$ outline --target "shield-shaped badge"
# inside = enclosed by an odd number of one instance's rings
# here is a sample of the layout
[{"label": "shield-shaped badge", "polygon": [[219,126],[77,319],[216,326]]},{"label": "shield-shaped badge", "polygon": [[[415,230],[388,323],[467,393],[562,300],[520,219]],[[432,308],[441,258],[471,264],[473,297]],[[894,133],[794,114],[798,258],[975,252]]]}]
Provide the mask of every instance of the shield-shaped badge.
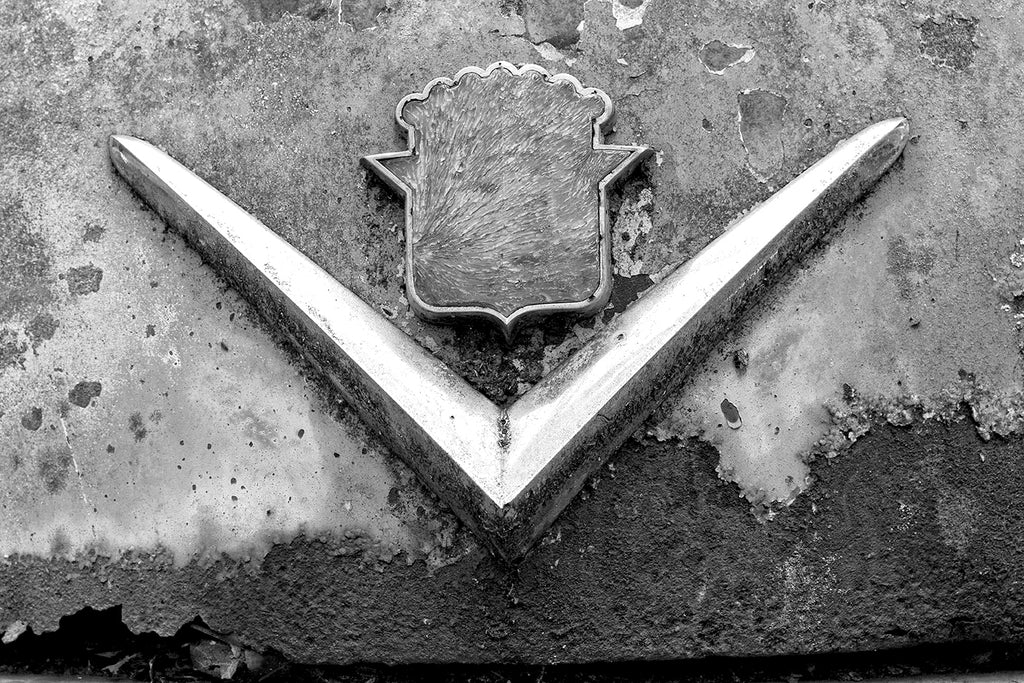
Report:
[{"label": "shield-shaped badge", "polygon": [[606,305],[611,291],[611,256],[606,192],[610,186],[653,152],[649,147],[603,144],[603,137],[615,114],[610,98],[601,90],[583,87],[577,79],[565,74],[552,75],[538,66],[498,62],[485,69],[465,68],[452,79],[442,78],[430,82],[422,92],[408,95],[396,107],[396,120],[407,136],[408,150],[365,156],[362,161],[405,197],[406,289],[411,308],[424,319],[439,320],[470,316],[492,318],[510,338],[517,323],[527,317],[559,312],[594,314]]}]

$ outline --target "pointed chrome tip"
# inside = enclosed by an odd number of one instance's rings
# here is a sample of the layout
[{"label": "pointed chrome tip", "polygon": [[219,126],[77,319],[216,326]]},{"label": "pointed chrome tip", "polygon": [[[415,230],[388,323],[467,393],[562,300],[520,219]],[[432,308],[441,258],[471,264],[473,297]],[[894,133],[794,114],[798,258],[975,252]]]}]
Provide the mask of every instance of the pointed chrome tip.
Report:
[{"label": "pointed chrome tip", "polygon": [[888,143],[897,155],[904,149],[910,138],[910,125],[908,119],[901,117],[895,117],[872,125],[862,131],[861,135],[869,135],[877,137],[878,141]]},{"label": "pointed chrome tip", "polygon": [[855,158],[855,170],[870,182],[882,176],[901,155],[910,139],[910,124],[906,118],[896,117],[873,124],[838,145],[835,151],[848,150]]},{"label": "pointed chrome tip", "polygon": [[108,149],[112,156],[117,152],[124,152],[134,142],[142,142],[137,138],[125,135],[113,134],[108,137]]},{"label": "pointed chrome tip", "polygon": [[143,139],[128,135],[113,134],[108,137],[108,153],[115,162],[119,160],[125,160],[129,157],[133,157],[137,159],[148,152],[156,152],[162,155],[167,156],[161,150]]},{"label": "pointed chrome tip", "polygon": [[880,122],[866,129],[863,134],[871,134],[877,136],[869,152],[865,154],[859,165],[863,173],[874,179],[880,178],[895,162],[900,157],[911,137],[909,121],[901,116]]},{"label": "pointed chrome tip", "polygon": [[150,146],[142,140],[131,136],[114,134],[109,136],[108,141],[108,154],[111,161],[117,171],[124,177],[127,168],[134,162],[138,162],[138,156],[141,146]]},{"label": "pointed chrome tip", "polygon": [[108,153],[112,161],[117,165],[117,162],[123,159],[125,150],[126,144],[131,138],[127,136],[119,135],[115,135],[108,136]]}]

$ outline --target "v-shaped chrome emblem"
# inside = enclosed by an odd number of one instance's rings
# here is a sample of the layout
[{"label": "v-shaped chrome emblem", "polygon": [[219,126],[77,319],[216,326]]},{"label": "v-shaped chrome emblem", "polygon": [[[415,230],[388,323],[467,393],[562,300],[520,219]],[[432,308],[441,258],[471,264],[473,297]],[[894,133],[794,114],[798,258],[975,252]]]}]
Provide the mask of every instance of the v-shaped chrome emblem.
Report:
[{"label": "v-shaped chrome emblem", "polygon": [[695,257],[651,289],[580,350],[507,409],[496,406],[291,245],[200,178],[149,143],[127,136],[111,136],[108,149],[115,169],[174,228],[180,232],[273,325],[280,328],[365,420],[469,526],[506,559],[517,559],[527,551],[609,455],[617,449],[723,334],[732,320],[783,267],[820,240],[848,206],[867,190],[899,157],[910,134],[906,120],[898,118],[874,124],[848,140],[763,203],[749,211]]}]

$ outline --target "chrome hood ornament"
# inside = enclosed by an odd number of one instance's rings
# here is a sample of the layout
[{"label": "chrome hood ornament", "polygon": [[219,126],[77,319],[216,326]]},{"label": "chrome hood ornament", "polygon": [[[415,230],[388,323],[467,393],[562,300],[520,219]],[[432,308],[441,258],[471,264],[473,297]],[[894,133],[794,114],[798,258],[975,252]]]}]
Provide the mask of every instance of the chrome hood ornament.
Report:
[{"label": "chrome hood ornament", "polygon": [[365,156],[362,161],[405,198],[406,230],[406,294],[414,313],[430,321],[482,316],[496,321],[510,339],[519,321],[547,313],[595,314],[607,305],[611,292],[612,268],[606,189],[654,152],[648,147],[603,144],[603,132],[612,122],[614,111],[610,98],[600,90],[584,87],[569,74],[550,75],[540,67],[499,62],[484,70],[472,67],[461,70],[453,79],[439,78],[399,101],[395,120],[407,134],[408,150]]},{"label": "chrome hood ornament", "polygon": [[[905,119],[890,119],[864,129],[740,219],[692,259],[649,290],[573,356],[506,409],[495,405],[292,246],[190,171],[147,142],[117,134],[108,141],[112,164],[127,182],[270,320],[281,328],[365,420],[464,521],[506,559],[519,559],[547,528],[595,470],[615,451],[724,333],[731,321],[784,266],[819,241],[838,217],[890,167],[905,147],[909,132]],[[582,311],[602,297],[602,278],[588,298],[553,281],[545,295],[501,292],[492,282],[430,289],[453,258],[466,270],[475,259],[461,261],[456,249],[439,257],[430,231],[445,231],[436,206],[434,223],[417,224],[417,195],[433,182],[411,158],[427,151],[427,141],[409,129],[410,151],[367,157],[366,162],[406,195],[410,259],[420,270],[409,274],[420,290],[422,313],[487,315],[510,329],[518,316],[549,309]],[[605,99],[565,76],[550,76],[538,66],[515,67],[502,63],[485,70],[463,70],[454,82],[443,79],[399,104],[399,119],[420,126],[416,110],[435,95],[453,96],[454,84],[493,87],[480,81],[493,76],[523,88],[572,86],[567,102]],[[604,186],[648,154],[647,148],[612,146],[606,156],[600,148],[601,113],[593,108],[592,143],[602,159],[583,174],[576,168],[560,169],[572,177],[583,177],[603,195]],[[487,220],[470,221],[473,230],[487,233]],[[453,175],[461,166],[447,159],[442,167]],[[456,124],[462,114],[437,105]],[[597,204],[598,228],[602,231],[603,204]],[[520,119],[523,126],[538,126],[533,119]],[[544,279],[539,268],[527,280]],[[593,210],[588,212],[589,230],[594,228]],[[483,200],[473,210],[487,212]],[[585,280],[592,287],[595,270]]]}]

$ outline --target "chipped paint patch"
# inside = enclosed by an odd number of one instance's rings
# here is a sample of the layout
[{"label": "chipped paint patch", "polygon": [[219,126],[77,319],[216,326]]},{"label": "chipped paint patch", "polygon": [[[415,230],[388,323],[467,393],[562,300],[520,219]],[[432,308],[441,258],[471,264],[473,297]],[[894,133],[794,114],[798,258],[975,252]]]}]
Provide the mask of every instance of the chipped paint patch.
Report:
[{"label": "chipped paint patch", "polygon": [[526,37],[534,44],[547,43],[559,50],[571,49],[578,42],[583,21],[584,4],[583,0],[531,0],[522,7],[522,18]]},{"label": "chipped paint patch", "polygon": [[716,39],[704,44],[698,54],[698,59],[709,73],[722,76],[730,67],[750,62],[755,56],[755,50],[749,45],[726,43]]},{"label": "chipped paint patch", "polygon": [[642,24],[649,5],[653,0],[643,0],[639,3],[631,2],[623,2],[623,0],[598,0],[601,2],[611,5],[613,17],[615,18],[616,26],[619,30],[624,30],[636,27]]},{"label": "chipped paint patch", "polygon": [[923,21],[920,29],[920,42],[919,47],[921,54],[935,65],[959,72],[964,71],[973,64],[978,47],[976,41],[979,19],[972,17],[964,17],[953,14],[947,15],[938,14]]},{"label": "chipped paint patch", "polygon": [[782,134],[783,119],[787,103],[786,98],[774,92],[754,89],[741,91],[738,95],[738,108],[737,121],[740,139],[746,153],[747,167],[759,182],[766,183],[781,169],[785,161],[785,151]]},{"label": "chipped paint patch", "polygon": [[[340,0],[337,4],[337,21],[339,25],[346,25],[357,31],[376,29],[381,23],[382,18],[389,10],[386,0],[360,0],[356,2],[347,2]],[[309,19],[315,20],[319,17],[314,13]]]},{"label": "chipped paint patch", "polygon": [[545,60],[554,62],[563,61],[566,59],[564,54],[557,48],[551,44],[546,42],[544,42],[537,44],[533,44],[534,48],[541,57]]}]

